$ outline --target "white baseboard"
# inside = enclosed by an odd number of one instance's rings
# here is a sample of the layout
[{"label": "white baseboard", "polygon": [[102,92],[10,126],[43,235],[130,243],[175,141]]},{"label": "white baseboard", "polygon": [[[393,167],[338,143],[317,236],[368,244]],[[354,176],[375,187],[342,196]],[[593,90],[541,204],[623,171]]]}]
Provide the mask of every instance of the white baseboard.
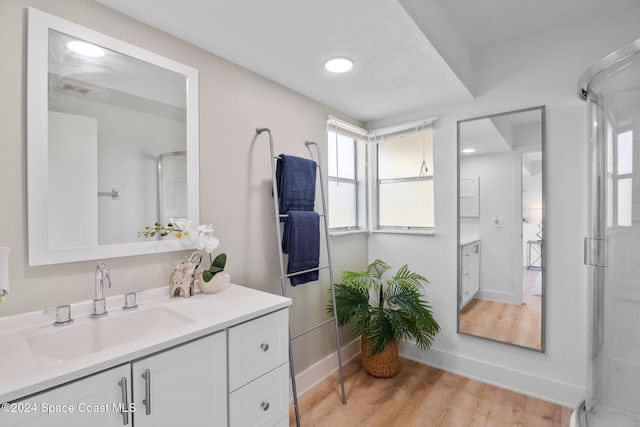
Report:
[{"label": "white baseboard", "polygon": [[575,408],[585,395],[585,389],[577,386],[552,379],[505,367],[464,356],[432,348],[425,352],[412,345],[401,345],[401,356],[418,362],[485,383],[570,408]]},{"label": "white baseboard", "polygon": [[[338,357],[336,351],[305,370],[296,374],[296,390],[299,397],[327,378],[329,376],[338,370]],[[356,339],[342,347],[342,353],[343,365],[355,357],[360,354],[360,339]],[[289,399],[293,400],[292,394]]]},{"label": "white baseboard", "polygon": [[516,294],[512,293],[485,290],[481,290],[476,294],[476,298],[486,300],[511,304],[518,305],[522,304],[522,301],[517,301]]}]

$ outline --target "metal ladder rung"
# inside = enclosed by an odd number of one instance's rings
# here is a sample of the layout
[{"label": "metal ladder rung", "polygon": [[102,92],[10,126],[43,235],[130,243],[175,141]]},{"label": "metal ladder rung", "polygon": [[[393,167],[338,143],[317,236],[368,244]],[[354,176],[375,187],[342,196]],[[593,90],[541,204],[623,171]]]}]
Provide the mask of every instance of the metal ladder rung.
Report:
[{"label": "metal ladder rung", "polygon": [[[287,218],[290,216],[287,214],[279,214],[278,217],[281,218]],[[323,214],[317,214],[322,218],[323,218],[326,216]]]},{"label": "metal ladder rung", "polygon": [[330,267],[329,265],[325,265],[325,266],[318,267],[311,269],[291,273],[281,276],[281,278],[287,278],[308,273],[322,270]]},{"label": "metal ladder rung", "polygon": [[290,338],[292,340],[294,340],[302,336],[319,328],[327,324],[328,323],[335,321],[335,317],[331,317],[330,319],[325,320],[325,321],[306,330]]}]

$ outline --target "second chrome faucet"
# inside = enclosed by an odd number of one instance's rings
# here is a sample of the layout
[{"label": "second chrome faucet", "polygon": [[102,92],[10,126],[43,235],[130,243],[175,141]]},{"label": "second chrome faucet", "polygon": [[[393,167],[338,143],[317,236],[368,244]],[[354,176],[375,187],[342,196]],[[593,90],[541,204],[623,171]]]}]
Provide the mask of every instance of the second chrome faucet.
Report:
[{"label": "second chrome faucet", "polygon": [[95,285],[96,297],[93,301],[93,310],[91,317],[95,318],[104,316],[108,314],[106,307],[106,301],[103,295],[103,288],[111,288],[111,280],[109,271],[105,263],[101,263],[97,264],[95,274]]}]

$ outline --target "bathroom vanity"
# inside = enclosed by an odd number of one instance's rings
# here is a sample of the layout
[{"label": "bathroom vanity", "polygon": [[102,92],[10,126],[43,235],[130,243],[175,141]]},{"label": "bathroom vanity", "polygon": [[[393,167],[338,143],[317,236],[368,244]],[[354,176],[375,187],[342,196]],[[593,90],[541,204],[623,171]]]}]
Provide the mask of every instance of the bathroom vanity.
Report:
[{"label": "bathroom vanity", "polygon": [[290,299],[232,284],[227,290],[218,294],[197,294],[189,298],[169,298],[167,287],[144,292],[135,310],[122,310],[123,296],[107,298],[108,315],[98,319],[90,318],[90,302],[71,305],[72,324],[54,327],[52,318],[36,312],[0,319],[0,338],[3,343],[0,360],[3,371],[0,391],[0,426],[43,426],[177,426],[285,426],[289,424],[288,309]]},{"label": "bathroom vanity", "polygon": [[480,290],[480,242],[479,238],[465,238],[461,239],[460,248],[461,253],[460,278],[461,285],[460,294],[460,309],[467,305]]}]

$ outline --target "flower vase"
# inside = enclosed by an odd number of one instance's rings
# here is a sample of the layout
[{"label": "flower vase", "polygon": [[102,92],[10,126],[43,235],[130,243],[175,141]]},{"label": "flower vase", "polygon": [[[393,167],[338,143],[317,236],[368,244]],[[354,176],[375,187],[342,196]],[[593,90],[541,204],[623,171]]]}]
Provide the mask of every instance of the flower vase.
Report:
[{"label": "flower vase", "polygon": [[207,294],[216,293],[221,292],[228,288],[230,284],[230,275],[225,273],[224,271],[219,272],[213,276],[213,277],[209,282],[205,282],[202,276],[203,272],[202,269],[196,273],[196,284],[200,289],[202,293]]}]

